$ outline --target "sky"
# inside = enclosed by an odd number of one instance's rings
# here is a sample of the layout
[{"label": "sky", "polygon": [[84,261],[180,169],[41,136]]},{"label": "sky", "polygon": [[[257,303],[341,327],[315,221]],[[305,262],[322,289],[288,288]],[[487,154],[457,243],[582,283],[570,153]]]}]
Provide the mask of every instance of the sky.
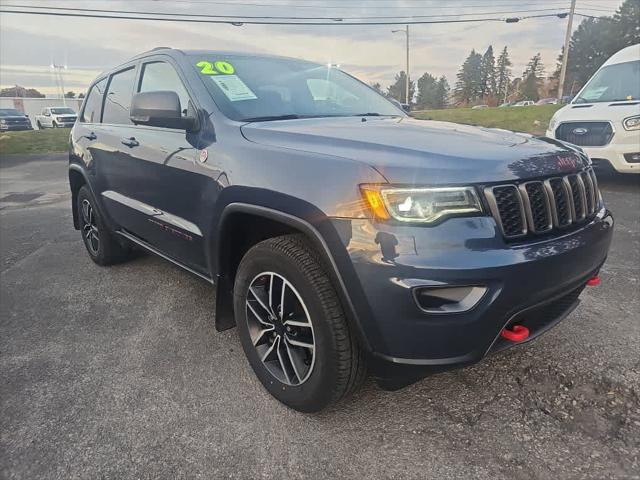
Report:
[{"label": "sky", "polygon": [[[405,69],[405,35],[391,32],[405,25],[351,26],[330,25],[326,26],[197,24],[173,22],[57,17],[0,13],[0,87],[18,84],[52,96],[58,92],[50,64],[66,65],[64,81],[66,91],[83,92],[97,74],[123,62],[135,54],[160,46],[188,49],[205,49],[275,54],[334,64],[368,83],[378,82],[385,87],[392,83],[395,73]],[[40,0],[0,0],[0,7],[7,10],[12,5],[23,5],[213,15],[314,17],[342,18],[364,16],[407,21],[406,17],[439,15],[428,20],[520,17],[567,11],[571,0],[215,0]],[[492,44],[496,56],[507,45],[513,64],[513,73],[519,76],[530,58],[540,51],[548,75],[554,70],[557,56],[563,44],[568,20],[555,17],[521,19],[518,23],[495,22],[410,25],[410,77],[415,80],[425,72],[438,77],[444,74],[453,88],[459,67],[472,49],[483,52]],[[612,15],[623,0],[577,0],[576,11],[595,16]],[[574,30],[583,18],[575,17]]]}]

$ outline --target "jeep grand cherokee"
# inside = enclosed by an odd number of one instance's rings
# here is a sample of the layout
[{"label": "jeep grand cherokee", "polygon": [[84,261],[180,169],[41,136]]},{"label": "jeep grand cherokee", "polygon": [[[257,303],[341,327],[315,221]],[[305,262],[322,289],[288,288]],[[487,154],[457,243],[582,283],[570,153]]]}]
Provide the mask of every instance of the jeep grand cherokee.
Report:
[{"label": "jeep grand cherokee", "polygon": [[613,219],[603,204],[588,156],[562,142],[499,130],[413,119],[368,86],[336,68],[294,59],[210,51],[188,51],[160,48],[138,56],[95,79],[72,131],[69,172],[74,222],[92,259],[101,266],[123,261],[134,246],[153,252],[216,286],[215,324],[218,331],[236,326],[249,363],[266,389],[281,402],[300,411],[317,411],[349,394],[369,372],[384,389],[397,389],[431,373],[475,363],[487,354],[532,339],[556,324],[574,308],[585,285],[595,283],[611,242]]}]

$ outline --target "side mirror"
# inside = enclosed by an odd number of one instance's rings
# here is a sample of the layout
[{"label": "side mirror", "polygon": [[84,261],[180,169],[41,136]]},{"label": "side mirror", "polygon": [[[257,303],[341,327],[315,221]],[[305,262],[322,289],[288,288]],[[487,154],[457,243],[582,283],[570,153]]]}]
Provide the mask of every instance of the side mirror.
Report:
[{"label": "side mirror", "polygon": [[195,126],[195,119],[192,117],[183,117],[180,106],[180,101],[176,92],[172,91],[152,91],[138,93],[133,96],[130,113],[130,117],[133,123],[137,125],[144,125],[177,129],[186,130],[192,130]]}]

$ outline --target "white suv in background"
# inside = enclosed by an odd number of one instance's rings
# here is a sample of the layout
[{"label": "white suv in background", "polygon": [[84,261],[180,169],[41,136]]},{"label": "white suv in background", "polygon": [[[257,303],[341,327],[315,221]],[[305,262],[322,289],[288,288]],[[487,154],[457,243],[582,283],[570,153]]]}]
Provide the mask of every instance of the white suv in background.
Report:
[{"label": "white suv in background", "polygon": [[42,111],[40,115],[36,115],[35,120],[39,129],[48,128],[69,127],[73,126],[77,118],[77,114],[73,109],[66,107],[45,107]]},{"label": "white suv in background", "polygon": [[608,59],[573,99],[571,103],[557,111],[550,121],[546,136],[581,146],[592,160],[595,166],[604,167],[610,166],[620,173],[640,173],[640,43],[621,50]]}]

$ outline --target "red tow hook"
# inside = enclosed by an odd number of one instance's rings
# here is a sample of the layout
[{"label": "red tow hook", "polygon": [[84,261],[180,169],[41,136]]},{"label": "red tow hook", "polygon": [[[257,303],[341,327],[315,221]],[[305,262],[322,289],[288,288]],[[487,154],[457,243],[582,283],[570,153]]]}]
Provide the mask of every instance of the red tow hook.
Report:
[{"label": "red tow hook", "polygon": [[587,282],[587,286],[598,286],[601,282],[600,277],[597,275],[592,276]]},{"label": "red tow hook", "polygon": [[520,325],[515,325],[510,329],[505,328],[501,331],[500,335],[504,338],[511,341],[516,342],[521,342],[527,339],[529,335],[529,330],[527,327]]}]

